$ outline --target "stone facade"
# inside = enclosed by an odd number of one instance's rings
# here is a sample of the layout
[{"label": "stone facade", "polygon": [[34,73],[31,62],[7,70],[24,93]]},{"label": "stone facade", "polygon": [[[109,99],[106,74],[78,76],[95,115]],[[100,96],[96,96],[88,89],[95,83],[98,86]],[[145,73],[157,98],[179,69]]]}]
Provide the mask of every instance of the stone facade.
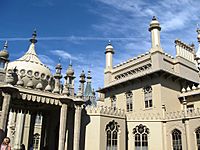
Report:
[{"label": "stone facade", "polygon": [[[4,48],[0,53],[0,83],[1,97],[0,128],[11,140],[11,145],[14,150],[19,150],[23,143],[27,149],[33,148],[35,150],[43,149],[56,150],[120,150],[167,150],[171,149],[182,150],[191,150],[200,149],[200,93],[199,62],[200,58],[193,45],[189,45],[179,40],[175,40],[176,56],[174,57],[164,52],[161,46],[160,37],[161,26],[157,19],[154,16],[149,27],[151,37],[152,45],[148,52],[114,66],[112,58],[115,52],[111,42],[107,45],[105,53],[106,63],[104,74],[104,87],[97,91],[99,95],[97,101],[95,101],[95,94],[91,87],[91,81],[90,70],[88,73],[87,80],[84,72],[81,73],[79,81],[80,81],[78,92],[74,94],[74,81],[75,77],[72,65],[70,64],[66,71],[63,84],[60,82],[62,78],[61,72],[62,68],[61,63],[55,67],[56,72],[53,76],[47,66],[40,61],[35,50],[36,38],[36,31],[34,31],[29,49],[22,57],[15,61],[9,62],[8,46],[6,41]],[[198,28],[198,41],[200,44],[200,31]]]}]

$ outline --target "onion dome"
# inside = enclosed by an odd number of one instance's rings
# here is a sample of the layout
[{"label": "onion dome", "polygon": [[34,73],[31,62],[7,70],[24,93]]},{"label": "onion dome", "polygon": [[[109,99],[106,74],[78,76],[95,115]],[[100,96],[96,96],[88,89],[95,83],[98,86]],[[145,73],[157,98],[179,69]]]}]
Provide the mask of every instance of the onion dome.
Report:
[{"label": "onion dome", "polygon": [[84,72],[83,69],[80,76],[80,80],[78,80],[82,83],[85,83],[85,77],[86,77]]},{"label": "onion dome", "polygon": [[66,75],[69,76],[73,76],[74,75],[74,71],[72,67],[72,64],[70,63],[66,72]]},{"label": "onion dome", "polygon": [[43,87],[42,83],[39,82],[36,86],[36,89],[41,90],[43,89]]},{"label": "onion dome", "polygon": [[160,31],[161,29],[159,21],[157,20],[155,16],[153,16],[152,21],[151,20],[149,29],[150,33],[152,31],[150,30],[157,29]]},{"label": "onion dome", "polygon": [[41,62],[36,53],[35,46],[36,41],[37,43],[36,36],[36,31],[34,31],[30,40],[31,43],[27,52],[20,58],[12,62],[8,63],[8,70],[13,70],[11,69],[16,68],[17,70],[17,74],[22,77],[25,86],[29,82],[30,78],[32,78],[33,86],[34,88],[40,81],[43,85],[43,87],[46,87],[48,81],[47,81],[51,75],[50,69],[45,65]]},{"label": "onion dome", "polygon": [[114,54],[114,49],[112,45],[110,40],[109,40],[108,44],[105,49],[106,49],[105,54],[109,52],[112,52],[110,53]]},{"label": "onion dome", "polygon": [[0,52],[0,58],[6,59],[7,60],[9,56],[9,54],[7,50],[8,46],[8,42],[6,41],[4,45],[3,51],[2,49]]}]

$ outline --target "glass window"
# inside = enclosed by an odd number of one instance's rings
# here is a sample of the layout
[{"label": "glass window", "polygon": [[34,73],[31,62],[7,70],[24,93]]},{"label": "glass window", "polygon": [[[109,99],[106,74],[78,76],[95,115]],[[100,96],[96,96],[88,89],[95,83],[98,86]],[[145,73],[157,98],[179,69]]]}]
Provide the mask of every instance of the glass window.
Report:
[{"label": "glass window", "polygon": [[177,130],[179,129],[174,129],[172,132],[172,138],[173,150],[182,150],[182,144],[181,135],[181,131]]},{"label": "glass window", "polygon": [[114,120],[110,122],[106,125],[107,142],[106,146],[106,150],[117,150],[118,138],[118,130],[119,126]]},{"label": "glass window", "polygon": [[133,96],[132,92],[127,92],[126,95],[126,100],[127,112],[129,112],[133,110]]},{"label": "glass window", "polygon": [[141,124],[137,126],[133,129],[133,133],[135,136],[135,149],[138,150],[148,150],[148,139],[149,129],[145,126]]},{"label": "glass window", "polygon": [[198,150],[200,150],[200,127],[196,130],[195,135],[196,133],[196,141]]},{"label": "glass window", "polygon": [[152,97],[152,87],[150,86],[146,87],[144,89],[144,96],[145,108],[148,108],[153,106]]}]

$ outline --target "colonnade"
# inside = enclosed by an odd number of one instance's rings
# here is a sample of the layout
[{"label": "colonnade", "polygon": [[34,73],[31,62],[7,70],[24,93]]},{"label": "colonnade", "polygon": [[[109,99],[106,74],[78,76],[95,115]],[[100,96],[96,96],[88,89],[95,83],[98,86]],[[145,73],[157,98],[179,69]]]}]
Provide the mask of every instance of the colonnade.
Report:
[{"label": "colonnade", "polygon": [[[61,110],[60,113],[60,120],[59,137],[59,143],[58,150],[67,150],[67,145],[68,137],[66,125],[67,125],[67,108],[68,108],[67,104],[62,104]],[[73,150],[78,150],[80,149],[79,145],[80,147],[80,139],[81,123],[81,119],[82,105],[80,104],[76,104],[75,102],[75,107],[74,124],[74,131],[73,146]]]},{"label": "colonnade", "polygon": [[[29,136],[33,136],[34,135],[29,135],[31,126],[36,126],[34,121],[34,125],[32,125],[31,118],[32,117],[34,116],[28,112],[30,111],[25,111],[21,109],[16,109],[15,111],[10,109],[11,94],[7,93],[3,93],[3,100],[1,116],[0,123],[0,128],[6,131],[6,124],[7,126],[7,136],[11,138],[11,144],[14,150],[20,150],[22,142],[27,148],[30,146],[30,140]],[[59,131],[58,150],[67,150],[68,133],[67,128],[67,122],[68,104],[64,103],[63,103],[60,110],[60,118]],[[74,120],[74,125],[73,150],[79,150],[80,141],[81,121],[82,103],[75,103],[74,105],[75,109]],[[41,131],[42,129],[42,122],[41,124]],[[26,126],[27,128],[24,127]],[[22,137],[27,137],[25,138]]]}]

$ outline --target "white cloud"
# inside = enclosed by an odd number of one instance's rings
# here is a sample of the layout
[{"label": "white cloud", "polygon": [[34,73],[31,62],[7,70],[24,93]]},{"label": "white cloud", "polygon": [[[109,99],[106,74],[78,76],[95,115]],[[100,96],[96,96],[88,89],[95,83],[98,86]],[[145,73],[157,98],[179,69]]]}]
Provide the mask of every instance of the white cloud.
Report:
[{"label": "white cloud", "polygon": [[63,59],[76,60],[78,60],[78,58],[73,56],[69,53],[63,50],[51,50],[50,52],[55,55]]}]

